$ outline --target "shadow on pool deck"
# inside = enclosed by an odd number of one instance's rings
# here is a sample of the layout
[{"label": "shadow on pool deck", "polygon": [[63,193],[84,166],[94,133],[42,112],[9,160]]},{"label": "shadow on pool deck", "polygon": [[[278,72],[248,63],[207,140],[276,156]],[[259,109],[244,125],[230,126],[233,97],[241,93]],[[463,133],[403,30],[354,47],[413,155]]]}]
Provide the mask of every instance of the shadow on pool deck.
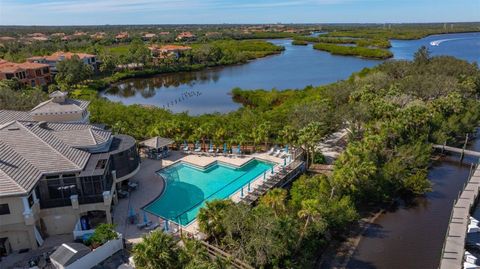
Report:
[{"label": "shadow on pool deck", "polygon": [[[144,234],[148,231],[138,229],[136,225],[128,223],[129,206],[138,214],[139,221],[143,221],[143,211],[140,209],[152,201],[162,193],[164,188],[164,183],[159,176],[156,176],[155,172],[159,170],[164,166],[172,162],[170,161],[143,159],[139,171],[132,180],[140,182],[137,190],[131,192],[129,198],[120,199],[117,205],[114,206],[113,216],[113,220],[116,225],[117,231],[123,234],[124,237],[127,241],[135,243]],[[158,217],[151,214],[147,213],[148,219],[154,222],[159,222]]]}]

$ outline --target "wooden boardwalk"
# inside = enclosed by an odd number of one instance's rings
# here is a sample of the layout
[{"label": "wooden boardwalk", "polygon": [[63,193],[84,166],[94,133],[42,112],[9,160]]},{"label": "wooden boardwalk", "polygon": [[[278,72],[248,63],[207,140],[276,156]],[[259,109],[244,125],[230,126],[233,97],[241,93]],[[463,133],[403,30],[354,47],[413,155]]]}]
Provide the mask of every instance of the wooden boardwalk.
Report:
[{"label": "wooden boardwalk", "polygon": [[[463,268],[467,230],[471,210],[475,203],[479,193],[480,187],[480,167],[477,165],[471,174],[467,183],[457,199],[454,203],[441,255],[441,259],[439,267],[441,269],[458,269]],[[440,145],[434,145],[434,148],[441,149],[447,151],[473,156],[480,157],[480,152],[478,152],[451,147]]]}]

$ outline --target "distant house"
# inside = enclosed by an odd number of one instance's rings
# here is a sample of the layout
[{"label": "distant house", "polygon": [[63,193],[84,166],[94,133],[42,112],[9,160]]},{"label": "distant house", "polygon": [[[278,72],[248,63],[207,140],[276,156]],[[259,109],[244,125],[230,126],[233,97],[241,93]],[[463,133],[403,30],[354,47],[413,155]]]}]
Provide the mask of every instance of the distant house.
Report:
[{"label": "distant house", "polygon": [[14,41],[17,40],[13,37],[5,36],[1,36],[0,38],[0,42],[5,42]]},{"label": "distant house", "polygon": [[66,34],[62,32],[56,32],[58,33],[54,33],[49,36],[56,37],[64,37]]},{"label": "distant house", "polygon": [[75,55],[79,57],[86,65],[90,65],[94,71],[97,71],[99,67],[99,62],[96,55],[83,53],[61,52],[56,52],[49,56],[36,56],[28,58],[27,57],[27,61],[33,63],[40,63],[49,65],[52,73],[56,73],[57,71],[56,65],[60,62],[64,60],[72,58]]},{"label": "distant house", "polygon": [[125,40],[129,38],[129,36],[128,32],[121,32],[115,36],[116,41],[119,42]]},{"label": "distant house", "polygon": [[145,33],[142,37],[143,40],[147,41],[152,39],[156,37],[156,34],[152,33]]},{"label": "distant house", "polygon": [[77,36],[86,36],[89,35],[85,32],[79,31],[77,31],[72,35]]},{"label": "distant house", "polygon": [[7,79],[17,79],[22,83],[33,87],[38,86],[43,86],[49,84],[52,80],[49,66],[48,64],[34,63],[30,62],[18,63],[14,63],[3,60],[0,60],[0,80]]},{"label": "distant house", "polygon": [[28,34],[28,39],[38,41],[46,41],[48,40],[48,36],[42,33],[31,33],[33,34]]},{"label": "distant house", "polygon": [[191,41],[196,39],[196,36],[190,32],[183,32],[179,34],[178,34],[176,38],[177,41]]},{"label": "distant house", "polygon": [[100,40],[104,38],[105,38],[106,34],[105,32],[97,32],[94,34],[90,35],[91,38],[96,40]]},{"label": "distant house", "polygon": [[154,45],[149,47],[148,47],[151,52],[153,58],[164,58],[171,57],[178,58],[182,55],[181,54],[192,49],[188,46],[174,45],[168,45],[160,46]]}]

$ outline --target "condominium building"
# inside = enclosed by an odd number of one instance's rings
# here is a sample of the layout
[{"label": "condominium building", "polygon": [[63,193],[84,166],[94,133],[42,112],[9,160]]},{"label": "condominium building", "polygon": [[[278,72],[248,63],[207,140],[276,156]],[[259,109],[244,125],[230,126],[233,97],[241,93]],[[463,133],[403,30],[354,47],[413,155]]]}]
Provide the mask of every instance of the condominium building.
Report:
[{"label": "condominium building", "polygon": [[54,92],[49,100],[39,105],[31,111],[16,111],[0,110],[0,250],[7,253],[22,249],[35,249],[43,243],[44,238],[53,235],[71,233],[84,217],[89,216],[103,218],[102,222],[112,223],[111,212],[112,206],[116,201],[116,187],[136,174],[140,167],[140,160],[134,138],[126,135],[115,135],[99,126],[88,123],[87,101],[69,99],[63,92]]},{"label": "condominium building", "polygon": [[34,87],[37,86],[43,86],[49,84],[52,80],[49,65],[47,64],[27,62],[21,63],[15,63],[6,61],[0,59],[0,80],[7,79],[16,79],[22,83],[26,85]]},{"label": "condominium building", "polygon": [[59,51],[61,52],[56,52],[51,55],[47,56],[36,56],[28,58],[27,57],[27,61],[31,63],[35,63],[48,64],[50,67],[52,73],[57,73],[57,65],[58,63],[67,59],[71,59],[73,56],[77,56],[85,64],[91,66],[94,71],[98,70],[99,66],[99,62],[96,55],[84,53],[79,53],[65,52]]}]

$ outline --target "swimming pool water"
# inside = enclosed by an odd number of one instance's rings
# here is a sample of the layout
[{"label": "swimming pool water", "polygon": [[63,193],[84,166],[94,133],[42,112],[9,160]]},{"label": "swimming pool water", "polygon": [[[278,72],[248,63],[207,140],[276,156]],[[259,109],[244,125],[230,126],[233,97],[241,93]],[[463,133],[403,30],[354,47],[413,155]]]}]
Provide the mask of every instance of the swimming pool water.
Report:
[{"label": "swimming pool water", "polygon": [[225,199],[250,182],[267,171],[270,170],[273,164],[253,159],[240,168],[235,168],[221,163],[217,163],[204,170],[182,162],[163,169],[158,172],[166,181],[166,187],[164,193],[151,203],[146,206],[144,210],[160,217],[171,220],[185,226],[195,219],[201,207],[203,207],[207,201],[218,199]]}]

